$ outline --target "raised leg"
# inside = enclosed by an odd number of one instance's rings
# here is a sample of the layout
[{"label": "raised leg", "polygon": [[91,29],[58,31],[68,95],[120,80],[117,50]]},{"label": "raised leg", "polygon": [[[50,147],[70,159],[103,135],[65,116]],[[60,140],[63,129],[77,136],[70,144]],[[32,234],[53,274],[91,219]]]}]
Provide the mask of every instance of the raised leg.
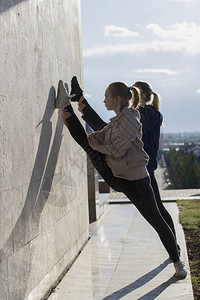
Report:
[{"label": "raised leg", "polygon": [[82,117],[87,123],[94,131],[98,131],[105,127],[108,124],[101,119],[101,118],[94,110],[89,104],[85,98],[82,102],[84,105],[85,103],[85,108],[83,110],[83,115]]},{"label": "raised leg", "polygon": [[74,139],[82,148],[87,154],[89,157],[94,166],[105,181],[112,188],[117,191],[119,191],[118,183],[119,179],[115,177],[106,162],[105,155],[91,148],[88,142],[87,135],[82,125],[79,120],[75,114],[71,105],[69,105],[63,110],[70,113],[69,117],[67,117],[64,121],[65,124],[70,132],[71,135]]}]

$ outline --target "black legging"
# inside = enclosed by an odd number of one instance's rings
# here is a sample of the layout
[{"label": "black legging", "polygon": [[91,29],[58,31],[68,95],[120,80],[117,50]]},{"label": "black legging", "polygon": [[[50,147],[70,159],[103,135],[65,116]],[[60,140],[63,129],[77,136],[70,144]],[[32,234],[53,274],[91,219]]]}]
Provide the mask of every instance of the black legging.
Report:
[{"label": "black legging", "polygon": [[105,155],[99,152],[94,150],[90,147],[87,139],[87,135],[82,125],[79,120],[75,114],[71,105],[70,105],[65,108],[72,115],[66,119],[67,126],[72,136],[75,140],[85,151],[88,155],[92,162],[94,166],[108,185],[117,191],[122,192],[126,195],[137,208],[143,216],[153,227],[157,232],[162,242],[173,262],[179,261],[179,257],[176,244],[174,235],[170,228],[165,221],[161,215],[156,204],[154,194],[152,189],[150,185],[150,181],[149,177],[144,178],[139,180],[135,180],[131,181],[115,177],[106,162]]},{"label": "black legging", "polygon": [[174,234],[175,238],[176,236],[176,234],[172,218],[171,216],[164,206],[160,196],[160,194],[157,182],[153,172],[148,171],[150,176],[152,189],[153,189],[156,201],[157,204],[160,212],[163,217],[171,229]]},{"label": "black legging", "polygon": [[[169,213],[164,206],[161,199],[156,179],[155,180],[154,172],[152,172],[148,170],[150,177],[151,181],[151,185],[154,193],[157,205],[162,216],[169,226],[174,234],[174,235],[176,239],[176,234],[175,229],[172,218],[171,217]],[[86,105],[84,109],[83,110],[83,115],[82,117],[94,131],[96,131],[100,130],[107,125],[94,110],[89,104],[85,98],[82,102]]]}]

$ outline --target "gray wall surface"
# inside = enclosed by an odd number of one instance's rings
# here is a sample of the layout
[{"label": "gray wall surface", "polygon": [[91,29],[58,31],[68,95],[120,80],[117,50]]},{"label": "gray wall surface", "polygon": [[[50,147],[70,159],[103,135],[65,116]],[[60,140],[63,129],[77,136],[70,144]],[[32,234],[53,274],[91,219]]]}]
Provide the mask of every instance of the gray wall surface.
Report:
[{"label": "gray wall surface", "polygon": [[62,79],[70,83],[72,75],[77,75],[82,84],[82,77],[81,20],[79,0],[67,0],[63,1],[53,0],[2,0],[0,4],[0,300],[40,299],[74,259],[88,239],[88,204],[86,155],[73,140],[62,122],[60,110],[54,110],[54,102],[58,80]]}]

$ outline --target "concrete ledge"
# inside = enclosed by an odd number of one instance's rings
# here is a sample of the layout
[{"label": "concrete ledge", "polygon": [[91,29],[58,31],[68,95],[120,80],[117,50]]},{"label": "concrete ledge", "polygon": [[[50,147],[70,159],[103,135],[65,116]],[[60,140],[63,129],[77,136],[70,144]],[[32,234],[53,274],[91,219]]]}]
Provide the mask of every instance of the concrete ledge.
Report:
[{"label": "concrete ledge", "polygon": [[[170,198],[166,198],[162,199],[162,202],[166,203],[169,202],[176,202],[178,200],[189,200],[200,199],[200,197],[195,197],[197,198],[191,197],[174,197]],[[109,204],[130,204],[131,202],[128,198],[126,199],[123,198],[119,199],[111,199],[109,200]]]},{"label": "concrete ledge", "polygon": [[57,263],[50,271],[40,282],[24,300],[37,300],[39,299],[44,300],[48,298],[52,291],[64,277],[71,266],[77,258],[82,250],[84,248],[88,241],[88,231],[82,235],[79,239],[69,250]]}]

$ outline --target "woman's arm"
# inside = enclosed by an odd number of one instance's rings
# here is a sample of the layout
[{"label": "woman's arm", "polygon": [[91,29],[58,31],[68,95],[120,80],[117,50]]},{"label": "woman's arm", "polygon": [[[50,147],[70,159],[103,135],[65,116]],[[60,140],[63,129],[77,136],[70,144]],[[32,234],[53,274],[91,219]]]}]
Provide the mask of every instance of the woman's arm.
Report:
[{"label": "woman's arm", "polygon": [[96,150],[100,152],[99,150],[100,148],[100,144],[98,140],[93,136],[92,135],[88,135],[88,140],[90,147],[94,150]]}]

